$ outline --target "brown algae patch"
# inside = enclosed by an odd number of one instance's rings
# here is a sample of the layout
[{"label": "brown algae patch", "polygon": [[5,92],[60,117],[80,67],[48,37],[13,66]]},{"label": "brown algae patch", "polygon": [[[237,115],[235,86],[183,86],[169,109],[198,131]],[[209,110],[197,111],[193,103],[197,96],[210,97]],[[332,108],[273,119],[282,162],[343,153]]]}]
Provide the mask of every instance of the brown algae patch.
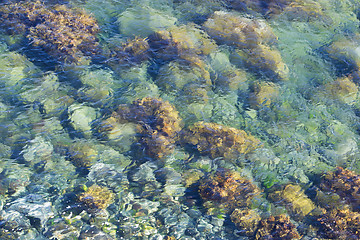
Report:
[{"label": "brown algae patch", "polygon": [[115,129],[125,123],[132,123],[136,124],[136,129],[140,137],[140,141],[143,145],[148,155],[155,158],[161,158],[168,155],[172,152],[179,133],[182,127],[182,121],[179,114],[169,102],[154,98],[147,97],[145,98],[136,100],[131,104],[120,105],[118,109],[113,113],[111,117],[104,121],[99,130],[110,134],[111,135],[122,130]]},{"label": "brown algae patch", "polygon": [[252,199],[260,194],[260,189],[254,184],[249,180],[241,176],[238,172],[220,168],[214,173],[202,179],[199,186],[199,192],[203,200],[205,201],[204,205],[208,208],[216,208],[223,209],[230,212],[236,208],[250,207]]},{"label": "brown algae patch", "polygon": [[104,187],[96,185],[93,185],[88,188],[87,188],[85,192],[79,195],[79,200],[84,203],[90,208],[105,209],[111,204],[113,203],[115,199],[115,195],[111,190],[106,187]]},{"label": "brown algae patch", "polygon": [[71,9],[64,5],[56,5],[53,7],[46,6],[41,1],[24,1],[26,2],[15,3],[4,5],[0,8],[0,14],[1,18],[0,22],[2,26],[14,33],[20,33],[25,35],[32,45],[36,46],[40,46],[50,55],[56,59],[66,63],[73,63],[78,64],[99,51],[98,41],[95,35],[100,31],[95,19],[83,11]]},{"label": "brown algae patch", "polygon": [[197,122],[188,128],[182,135],[182,142],[194,146],[201,154],[208,155],[212,158],[222,157],[226,159],[232,159],[237,157],[241,154],[245,154],[249,153],[257,148],[261,145],[260,141],[251,135],[242,130],[224,126],[216,123]]}]

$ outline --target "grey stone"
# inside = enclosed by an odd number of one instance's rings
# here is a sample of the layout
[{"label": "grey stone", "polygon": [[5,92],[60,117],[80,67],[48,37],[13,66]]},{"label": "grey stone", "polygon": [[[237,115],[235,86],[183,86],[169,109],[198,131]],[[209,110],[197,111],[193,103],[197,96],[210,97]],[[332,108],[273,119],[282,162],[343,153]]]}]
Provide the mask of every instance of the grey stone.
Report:
[{"label": "grey stone", "polygon": [[13,210],[18,212],[22,214],[27,217],[30,217],[39,219],[40,221],[41,226],[43,226],[46,221],[51,217],[55,215],[54,214],[52,210],[52,203],[50,202],[46,202],[41,195],[34,194],[30,194],[22,198],[18,198],[17,200],[13,201],[8,209],[9,210]]}]

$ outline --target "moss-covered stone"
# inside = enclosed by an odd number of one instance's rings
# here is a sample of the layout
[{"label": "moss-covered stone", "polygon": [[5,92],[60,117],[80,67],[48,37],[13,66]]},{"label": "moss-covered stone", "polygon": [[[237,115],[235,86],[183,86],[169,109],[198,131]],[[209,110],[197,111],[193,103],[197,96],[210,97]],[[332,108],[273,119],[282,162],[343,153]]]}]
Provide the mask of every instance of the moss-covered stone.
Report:
[{"label": "moss-covered stone", "polygon": [[261,76],[265,76],[273,81],[282,80],[288,80],[289,69],[286,64],[283,60],[281,55],[279,51],[275,48],[265,45],[260,44],[255,47],[241,50],[237,50],[231,54],[231,62],[240,67],[244,66],[248,67],[251,71],[257,75]]},{"label": "moss-covered stone", "polygon": [[260,146],[260,141],[251,135],[246,133],[245,131],[213,123],[198,122],[191,126],[183,133],[182,138],[182,142],[194,146],[201,154],[208,155],[212,158],[222,157],[226,159],[230,159],[235,158],[240,154],[246,154],[254,150]]},{"label": "moss-covered stone", "polygon": [[334,81],[330,82],[330,83],[325,85],[325,94],[330,94],[326,96],[328,96],[335,99],[338,99],[343,102],[347,104],[353,105],[356,101],[358,96],[358,86],[352,81],[351,76],[347,76],[349,77],[343,77],[339,78]]},{"label": "moss-covered stone", "polygon": [[360,176],[349,170],[344,169],[339,167],[334,170],[336,171],[326,173],[323,177],[321,183],[320,187],[323,191],[336,193],[349,204],[350,204],[359,212],[360,200]]},{"label": "moss-covered stone", "polygon": [[317,219],[317,223],[320,225],[319,232],[318,230],[319,235],[327,239],[356,239],[360,238],[360,213],[351,211],[347,208],[340,210],[341,209],[327,211]]},{"label": "moss-covered stone", "polygon": [[87,188],[85,192],[79,195],[79,201],[83,202],[85,204],[90,208],[106,209],[109,205],[113,203],[115,199],[115,194],[109,189],[108,188],[96,185],[93,185],[88,188]]},{"label": "moss-covered stone", "polygon": [[79,141],[75,142],[69,146],[69,156],[71,161],[76,167],[85,168],[89,168],[94,164],[97,159],[99,159],[98,152],[96,148],[92,147],[90,143],[83,141]]},{"label": "moss-covered stone", "polygon": [[114,70],[119,72],[123,69],[134,65],[142,63],[150,58],[150,47],[147,38],[143,38],[135,37],[136,38],[129,39],[125,42],[110,49],[111,52],[107,64],[113,68]]},{"label": "moss-covered stone", "polygon": [[296,219],[301,219],[308,215],[311,211],[315,209],[315,205],[304,193],[304,192],[299,185],[288,184],[288,185],[282,187],[280,190],[272,192],[267,196],[277,204],[285,205],[291,216],[292,216]]},{"label": "moss-covered stone", "polygon": [[249,97],[249,102],[251,107],[255,109],[258,109],[264,107],[269,107],[274,100],[276,100],[279,94],[279,88],[280,88],[277,84],[270,82],[256,82],[251,86],[252,90]]},{"label": "moss-covered stone", "polygon": [[269,218],[261,220],[258,227],[255,237],[256,240],[273,239],[283,239],[285,240],[300,239],[301,237],[296,228],[294,224],[290,222],[290,218],[288,216],[284,215],[281,215],[277,216],[270,216]]},{"label": "moss-covered stone", "polygon": [[223,209],[227,212],[231,212],[236,208],[249,207],[254,197],[258,196],[260,192],[259,188],[251,181],[241,176],[238,172],[225,169],[218,169],[215,173],[208,175],[200,181],[199,190],[201,196],[205,202],[205,206],[208,208],[215,208]]},{"label": "moss-covered stone", "polygon": [[217,41],[222,44],[227,44],[235,46],[241,49],[253,48],[261,44],[271,44],[276,41],[276,37],[271,29],[264,20],[258,20],[240,16],[234,13],[227,12],[221,11],[216,11],[203,25],[208,34]]},{"label": "moss-covered stone", "polygon": [[[106,133],[110,139],[122,137],[122,130],[127,130],[136,131],[148,155],[155,158],[162,158],[172,153],[174,144],[178,137],[178,134],[182,127],[182,121],[178,113],[175,109],[168,101],[164,101],[160,99],[147,97],[148,98],[139,99],[128,105],[120,105],[116,112],[109,118],[102,123],[98,131]],[[133,136],[133,131],[129,133]]]},{"label": "moss-covered stone", "polygon": [[257,209],[235,209],[232,213],[230,217],[231,217],[231,221],[239,228],[241,233],[244,235],[250,236],[254,236],[255,233],[258,227],[258,225],[261,219],[260,214]]},{"label": "moss-covered stone", "polygon": [[86,58],[98,52],[98,43],[95,35],[99,32],[99,28],[94,18],[87,14],[83,11],[71,9],[64,5],[56,5],[52,7],[47,6],[40,1],[25,1],[23,2],[4,5],[0,8],[1,24],[8,29],[18,33],[24,33],[33,46],[40,46],[50,55],[56,59],[66,63],[73,63],[77,64],[83,62]]}]

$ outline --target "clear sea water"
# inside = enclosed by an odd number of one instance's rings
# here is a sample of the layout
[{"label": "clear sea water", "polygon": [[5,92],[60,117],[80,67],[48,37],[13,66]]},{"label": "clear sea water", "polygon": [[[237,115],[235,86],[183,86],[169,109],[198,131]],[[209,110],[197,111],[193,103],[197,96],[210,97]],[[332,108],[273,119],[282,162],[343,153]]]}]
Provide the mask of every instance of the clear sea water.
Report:
[{"label": "clear sea water", "polygon": [[[308,219],[295,217],[284,204],[270,199],[268,195],[271,189],[289,184],[299,185],[309,199],[320,209],[323,205],[311,190],[319,186],[322,175],[340,166],[360,175],[359,129],[360,125],[360,0],[275,1],[161,0],[157,1],[143,0],[76,0],[70,1],[46,1],[46,5],[64,4],[71,9],[83,9],[97,20],[100,30],[96,37],[103,52],[86,63],[74,65],[55,60],[44,51],[39,54],[34,46],[24,36],[12,34],[3,29],[0,35],[0,194],[0,239],[255,239],[242,233],[241,229],[232,222],[229,213],[221,209],[209,209],[199,194],[199,183],[220,168],[232,169],[257,185],[262,193],[250,208],[258,210],[263,218],[273,215],[287,214],[304,239],[325,238],[319,225],[312,226]],[[140,140],[138,130],[134,123],[121,123],[111,135],[100,127],[121,104],[129,104],[146,97],[157,98],[170,103],[179,113],[184,131],[196,122],[203,121],[243,130],[261,141],[262,145],[253,152],[230,158],[212,157],[176,142],[173,151],[160,158],[152,156]],[[207,25],[217,12],[261,23],[256,46],[240,46],[236,37],[216,36]],[[171,33],[174,40],[172,48],[150,49],[150,57],[140,60],[129,57],[127,64],[110,64],[113,50],[134,39],[152,42],[161,31]],[[104,187],[112,193],[113,199],[105,209],[91,209],[81,197],[93,185]],[[271,30],[274,37],[267,42],[266,28]],[[103,191],[98,196],[112,200]],[[13,1],[0,1],[1,6]]]}]

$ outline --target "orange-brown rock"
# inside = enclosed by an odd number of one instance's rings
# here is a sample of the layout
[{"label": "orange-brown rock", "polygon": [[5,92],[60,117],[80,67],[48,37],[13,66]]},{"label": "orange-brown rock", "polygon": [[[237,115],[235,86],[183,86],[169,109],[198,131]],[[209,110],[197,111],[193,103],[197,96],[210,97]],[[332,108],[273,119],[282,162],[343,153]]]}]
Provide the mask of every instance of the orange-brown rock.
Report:
[{"label": "orange-brown rock", "polygon": [[360,214],[357,212],[353,212],[346,208],[341,210],[331,210],[325,213],[318,218],[317,221],[320,226],[319,231],[319,235],[327,239],[360,239]]},{"label": "orange-brown rock", "polygon": [[182,136],[182,140],[184,144],[189,144],[195,147],[201,154],[208,155],[212,158],[222,157],[226,159],[230,159],[238,157],[239,154],[246,154],[254,150],[260,146],[260,141],[251,135],[246,133],[245,131],[229,127],[214,123],[198,122],[191,126],[187,129]]},{"label": "orange-brown rock", "polygon": [[258,20],[240,16],[236,14],[228,12],[220,11],[216,11],[203,25],[208,34],[217,41],[222,44],[227,44],[235,46],[244,49],[253,48],[260,44],[271,44],[276,41],[277,37],[276,37],[271,29],[264,20]]},{"label": "orange-brown rock", "polygon": [[281,187],[279,190],[269,193],[268,197],[277,204],[285,205],[291,216],[297,219],[301,219],[308,215],[311,211],[315,209],[315,204],[306,196],[304,192],[299,185],[289,184]]},{"label": "orange-brown rock", "polygon": [[105,120],[103,125],[100,130],[102,130],[111,133],[117,123],[127,123],[129,122],[137,124],[137,131],[140,136],[140,141],[144,146],[147,154],[155,158],[161,158],[170,154],[178,137],[178,134],[182,127],[182,122],[178,112],[175,109],[168,101],[164,101],[160,99],[147,97],[135,101],[131,104],[120,105],[116,112],[115,111],[108,120]]},{"label": "orange-brown rock", "polygon": [[263,107],[269,107],[272,102],[278,97],[279,93],[279,88],[280,88],[277,84],[270,82],[257,82],[252,85],[252,91],[249,97],[249,102],[252,108],[257,109]]},{"label": "orange-brown rock", "polygon": [[116,68],[118,64],[121,67],[126,67],[131,66],[135,64],[138,64],[149,59],[150,57],[149,50],[150,52],[150,47],[148,43],[148,39],[144,39],[136,37],[133,39],[129,40],[121,45],[112,50],[110,60],[109,58],[108,63],[111,67]]},{"label": "orange-brown rock", "polygon": [[154,130],[161,132],[166,136],[175,137],[181,129],[181,122],[179,114],[176,110],[168,101],[164,101],[160,99],[147,97],[135,101],[127,107],[120,106],[117,112],[119,119],[122,119],[138,123],[139,124],[143,124],[145,128],[149,127]]},{"label": "orange-brown rock", "polygon": [[287,240],[300,239],[300,236],[294,224],[290,222],[290,218],[288,216],[284,215],[280,215],[278,216],[270,216],[269,218],[261,220],[259,223],[257,233],[256,231],[255,239],[259,240],[272,239],[278,239]]},{"label": "orange-brown rock", "polygon": [[79,195],[79,200],[84,203],[90,208],[106,209],[110,204],[114,202],[115,198],[115,195],[110,189],[96,185],[93,185],[88,188],[87,188],[85,192]]},{"label": "orange-brown rock", "polygon": [[40,46],[50,55],[56,59],[68,63],[78,63],[86,59],[86,57],[91,56],[99,51],[96,35],[100,30],[94,18],[87,14],[83,11],[71,9],[64,5],[56,5],[52,7],[48,7],[39,1],[25,1],[22,2],[5,5],[0,8],[1,24],[5,28],[9,29],[13,32],[26,34],[30,42],[35,46]]},{"label": "orange-brown rock", "polygon": [[258,225],[261,220],[261,219],[260,215],[258,211],[254,209],[235,209],[232,213],[230,217],[231,217],[231,221],[241,230],[239,231],[245,235],[249,236],[254,236],[255,233],[258,227]]},{"label": "orange-brown rock", "polygon": [[214,173],[202,179],[199,186],[199,191],[202,198],[205,202],[210,201],[213,206],[210,207],[217,207],[226,210],[230,212],[236,208],[248,207],[251,203],[252,199],[260,194],[259,188],[249,180],[241,176],[238,172],[220,168]]},{"label": "orange-brown rock", "polygon": [[360,211],[360,176],[349,170],[346,170],[338,166],[334,172],[330,172],[325,174],[322,179],[320,186],[321,190],[329,192],[333,192],[337,194],[344,200],[349,204],[352,205],[355,211]]}]

